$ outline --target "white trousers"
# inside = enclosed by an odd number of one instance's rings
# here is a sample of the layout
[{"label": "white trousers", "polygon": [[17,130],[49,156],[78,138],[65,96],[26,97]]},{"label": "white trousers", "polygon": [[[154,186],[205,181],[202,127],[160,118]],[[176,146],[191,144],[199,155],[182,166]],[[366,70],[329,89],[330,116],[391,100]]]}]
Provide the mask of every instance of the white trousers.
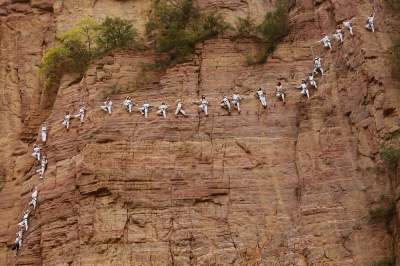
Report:
[{"label": "white trousers", "polygon": [[372,23],[367,23],[365,27],[369,30],[373,32],[374,32],[374,24]]},{"label": "white trousers", "polygon": [[180,107],[177,107],[175,113],[176,117],[179,113],[181,114],[185,116],[186,116],[186,112]]},{"label": "white trousers", "polygon": [[240,114],[241,111],[240,106],[240,102],[238,101],[232,101],[233,105],[238,111]]},{"label": "white trousers", "polygon": [[29,204],[30,205],[32,205],[34,209],[36,209],[37,203],[37,198],[32,198]]},{"label": "white trousers", "polygon": [[47,132],[45,131],[41,131],[41,138],[42,142],[46,142],[47,138]]},{"label": "white trousers", "polygon": [[309,93],[308,89],[302,89],[301,91],[301,95],[302,93],[305,97],[306,95],[308,99],[309,97]]},{"label": "white trousers", "polygon": [[259,99],[263,107],[267,107],[267,101],[265,96],[263,95],[264,96],[259,96]]},{"label": "white trousers", "polygon": [[158,110],[157,113],[159,116],[163,116],[164,118],[168,117],[166,115],[166,110]]},{"label": "white trousers", "polygon": [[208,115],[208,106],[206,104],[203,104],[199,105],[200,110],[206,114],[204,115]]},{"label": "white trousers", "polygon": [[311,80],[310,82],[311,86],[312,86],[317,89],[317,84],[315,80]]},{"label": "white trousers", "polygon": [[225,103],[226,102],[222,103],[221,102],[221,107],[222,107],[228,110],[229,114],[231,111],[231,106],[229,102]]},{"label": "white trousers", "polygon": [[109,113],[110,115],[112,112],[112,108],[113,107],[104,105],[100,107],[102,108],[101,109],[104,111]]},{"label": "white trousers", "polygon": [[144,115],[145,118],[148,118],[148,108],[142,107],[140,109],[139,107],[139,111],[143,114],[141,115]]},{"label": "white trousers", "polygon": [[40,161],[41,157],[41,156],[40,152],[33,152],[32,155],[36,160]]}]

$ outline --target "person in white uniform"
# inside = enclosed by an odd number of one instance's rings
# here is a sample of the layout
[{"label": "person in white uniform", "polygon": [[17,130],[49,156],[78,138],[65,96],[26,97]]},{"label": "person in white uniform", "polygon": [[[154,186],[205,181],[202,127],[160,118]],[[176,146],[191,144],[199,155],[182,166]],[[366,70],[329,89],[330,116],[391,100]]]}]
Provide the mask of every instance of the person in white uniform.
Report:
[{"label": "person in white uniform", "polygon": [[112,113],[112,105],[113,105],[112,101],[110,97],[107,97],[107,98],[103,105],[99,107],[101,108],[101,109],[111,115]]},{"label": "person in white uniform", "polygon": [[134,103],[131,97],[129,96],[127,96],[123,102],[123,104],[122,104],[125,109],[126,109],[128,113],[131,113],[132,112],[132,108],[134,105]]},{"label": "person in white uniform", "polygon": [[223,98],[220,103],[220,106],[228,111],[229,114],[231,114],[231,105],[229,100],[227,96],[223,96]]},{"label": "person in white uniform", "polygon": [[241,98],[239,94],[235,93],[232,96],[232,101],[234,108],[236,108],[239,114],[241,113],[240,103],[242,98]]},{"label": "person in white uniform", "polygon": [[41,147],[40,149],[39,145],[35,144],[34,143],[32,156],[38,161],[42,160],[41,159]]},{"label": "person in white uniform", "polygon": [[328,36],[324,33],[323,32],[322,37],[320,41],[324,46],[326,48],[332,49],[331,42],[329,36]]},{"label": "person in white uniform", "polygon": [[42,142],[45,143],[46,143],[47,139],[48,132],[47,123],[43,123],[40,130],[40,137]]},{"label": "person in white uniform", "polygon": [[353,33],[353,29],[352,27],[353,25],[351,20],[346,19],[343,23],[344,27],[346,27],[349,31],[351,35],[355,35]]},{"label": "person in white uniform", "polygon": [[144,117],[147,118],[148,118],[148,114],[150,107],[150,105],[146,100],[143,105],[141,105],[143,106],[139,108],[139,110]]},{"label": "person in white uniform", "polygon": [[68,111],[66,112],[65,113],[64,118],[62,123],[64,126],[66,130],[69,130],[70,125],[70,121],[71,117],[70,113]]},{"label": "person in white uniform", "polygon": [[371,15],[367,17],[366,24],[365,26],[367,30],[374,32],[375,31],[374,24],[374,13],[371,14]]},{"label": "person in white uniform", "polygon": [[281,83],[282,82],[278,82],[276,86],[276,97],[277,97],[283,101],[284,104],[285,102],[286,94]]},{"label": "person in white uniform", "polygon": [[167,111],[168,107],[163,101],[162,103],[158,108],[157,115],[162,116],[163,116],[164,119],[167,118]]},{"label": "person in white uniform", "polygon": [[180,99],[179,98],[176,102],[176,105],[175,116],[179,116],[177,115],[181,114],[186,117],[187,117],[187,115],[185,111],[183,109],[183,101]]},{"label": "person in white uniform", "polygon": [[305,80],[303,80],[301,84],[297,87],[296,88],[301,90],[301,94],[302,94],[308,98],[310,97],[309,94],[308,87],[307,89],[307,84]]},{"label": "person in white uniform", "polygon": [[32,206],[34,210],[36,209],[38,196],[38,191],[36,187],[36,186],[32,189],[31,200],[29,204],[29,206]]},{"label": "person in white uniform", "polygon": [[75,115],[76,118],[79,118],[81,124],[84,123],[85,113],[86,115],[86,109],[84,104],[80,104],[79,110],[78,114]]},{"label": "person in white uniform", "polygon": [[267,108],[267,100],[266,95],[262,89],[260,88],[259,88],[256,93],[256,97],[258,98],[264,109]]}]

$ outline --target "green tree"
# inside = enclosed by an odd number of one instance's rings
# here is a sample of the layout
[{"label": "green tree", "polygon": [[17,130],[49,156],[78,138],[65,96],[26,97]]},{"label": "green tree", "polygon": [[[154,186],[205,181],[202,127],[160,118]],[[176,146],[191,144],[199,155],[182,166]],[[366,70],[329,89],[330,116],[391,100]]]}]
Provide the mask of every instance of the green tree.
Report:
[{"label": "green tree", "polygon": [[109,51],[113,49],[120,48],[127,48],[132,46],[137,35],[137,33],[132,24],[128,21],[124,19],[118,18],[112,18],[108,17],[99,25],[99,34],[97,38],[97,42],[98,48],[102,51]]},{"label": "green tree", "polygon": [[182,62],[186,57],[194,52],[196,44],[216,36],[221,33],[227,28],[227,24],[223,20],[221,16],[213,14],[202,14],[193,3],[193,0],[154,0],[153,5],[152,12],[146,25],[146,31],[149,38],[155,40],[155,48],[158,53],[167,53],[169,57],[168,62],[165,66]]}]

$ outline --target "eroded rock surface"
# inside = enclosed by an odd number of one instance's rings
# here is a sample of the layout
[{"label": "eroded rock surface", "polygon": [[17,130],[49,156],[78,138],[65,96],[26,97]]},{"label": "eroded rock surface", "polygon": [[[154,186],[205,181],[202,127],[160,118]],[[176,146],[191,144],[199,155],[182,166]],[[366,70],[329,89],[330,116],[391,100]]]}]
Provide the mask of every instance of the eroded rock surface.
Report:
[{"label": "eroded rock surface", "polygon": [[[143,72],[141,65],[153,62],[155,55],[149,52],[121,51],[93,63],[82,81],[65,76],[53,104],[43,91],[37,72],[43,50],[51,43],[56,33],[69,28],[80,16],[89,15],[99,18],[111,15],[132,19],[143,32],[149,1],[32,1],[0,1],[1,37],[0,71],[1,81],[0,152],[0,189],[0,260],[5,265],[326,265],[366,265],[392,254],[393,236],[384,223],[369,223],[369,209],[392,190],[387,174],[376,170],[379,163],[379,147],[386,135],[399,129],[398,112],[399,99],[398,82],[392,78],[388,56],[392,38],[399,26],[394,15],[381,3],[322,1],[298,1],[290,14],[291,32],[265,65],[247,67],[246,55],[260,46],[252,40],[231,41],[226,35],[199,45],[192,60],[169,69],[165,73]],[[200,0],[199,5],[207,11],[217,7],[231,22],[237,16],[259,19],[274,5],[266,1],[218,1]],[[30,197],[29,191],[33,184],[39,184],[39,206],[33,216],[19,257],[10,250],[19,218]],[[45,149],[50,160],[45,180],[40,181],[34,170],[30,151],[42,120],[50,123],[50,137]],[[319,87],[308,101],[294,88],[312,68],[312,52],[321,55],[327,75],[318,79]],[[324,51],[318,43],[321,32],[332,32],[345,17],[354,17],[355,37],[347,36],[341,48],[335,42],[333,52]],[[136,110],[129,116],[119,105],[127,94],[140,104],[147,100],[156,107],[164,100],[171,107],[168,119],[164,120],[156,116],[154,108],[146,121]],[[218,106],[223,94],[231,95],[235,90],[243,96],[242,113],[229,116]],[[68,133],[61,124],[64,111],[77,112],[81,99],[88,105],[87,120],[81,127],[75,118]],[[194,103],[202,94],[207,95],[210,104],[210,117],[200,116]],[[285,106],[273,96],[276,80],[282,80],[288,92],[288,101]],[[261,86],[267,89],[270,106],[267,110],[261,108],[254,96],[255,89]],[[376,34],[363,30],[364,19],[374,7],[377,13]],[[184,99],[189,118],[174,117],[172,113],[176,98]],[[99,106],[107,95],[112,95],[116,111],[110,116],[100,111]]]}]

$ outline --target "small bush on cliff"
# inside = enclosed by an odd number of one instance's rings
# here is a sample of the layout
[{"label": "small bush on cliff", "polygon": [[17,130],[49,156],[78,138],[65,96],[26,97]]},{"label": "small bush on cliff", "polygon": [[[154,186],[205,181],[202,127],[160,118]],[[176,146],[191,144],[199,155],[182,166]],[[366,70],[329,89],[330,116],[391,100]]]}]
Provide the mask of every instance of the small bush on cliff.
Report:
[{"label": "small bush on cliff", "polygon": [[400,0],[387,0],[387,1],[392,8],[396,10],[400,10]]},{"label": "small bush on cliff", "polygon": [[123,19],[117,18],[112,18],[108,17],[98,27],[99,31],[97,39],[98,48],[103,51],[108,51],[119,48],[128,48],[133,46],[137,33],[132,24],[128,21]]},{"label": "small bush on cliff", "polygon": [[392,54],[393,70],[396,78],[397,76],[397,79],[400,75],[400,39],[399,39],[394,42],[394,43],[391,50]]},{"label": "small bush on cliff", "polygon": [[377,223],[384,222],[386,223],[390,221],[395,214],[396,210],[396,206],[394,201],[393,200],[389,200],[383,205],[379,207],[370,209],[369,212],[369,219],[370,223]]},{"label": "small bush on cliff", "polygon": [[242,35],[249,37],[249,36],[253,35],[257,37],[262,41],[264,45],[264,49],[254,56],[248,56],[247,61],[249,65],[255,64],[264,63],[269,55],[273,52],[280,41],[288,34],[289,30],[289,23],[288,19],[289,9],[290,8],[288,0],[278,0],[275,9],[272,11],[267,13],[262,23],[256,27],[256,32],[254,33],[251,22],[246,20],[242,21],[239,20],[239,26],[236,27],[239,36]]},{"label": "small bush on cliff", "polygon": [[380,259],[380,260],[373,263],[372,266],[395,266],[395,258],[393,257],[386,257],[382,259]]},{"label": "small bush on cliff", "polygon": [[239,17],[236,22],[235,24],[235,28],[236,34],[234,37],[234,39],[244,38],[248,38],[256,36],[257,30],[255,22],[250,18],[241,18]]},{"label": "small bush on cliff", "polygon": [[380,154],[386,165],[390,171],[394,171],[397,169],[400,158],[400,149],[390,146],[382,146],[380,150]]},{"label": "small bush on cliff", "polygon": [[153,5],[152,12],[149,17],[149,21],[146,26],[146,31],[149,38],[154,40],[156,51],[160,53],[166,53],[168,57],[166,60],[165,66],[182,62],[186,57],[194,52],[196,44],[203,41],[216,36],[224,31],[227,27],[221,16],[213,14],[202,14],[193,3],[193,0],[179,0],[175,1],[169,0],[154,0]]},{"label": "small bush on cliff", "polygon": [[83,19],[74,27],[58,36],[56,44],[45,52],[40,68],[40,72],[44,78],[44,84],[46,89],[57,86],[61,78],[64,73],[78,73],[82,74],[86,71],[91,60],[104,54],[104,52],[108,52],[114,49],[130,47],[135,42],[136,32],[132,25],[128,21],[118,18],[111,18],[107,17],[100,25],[94,19]]}]

